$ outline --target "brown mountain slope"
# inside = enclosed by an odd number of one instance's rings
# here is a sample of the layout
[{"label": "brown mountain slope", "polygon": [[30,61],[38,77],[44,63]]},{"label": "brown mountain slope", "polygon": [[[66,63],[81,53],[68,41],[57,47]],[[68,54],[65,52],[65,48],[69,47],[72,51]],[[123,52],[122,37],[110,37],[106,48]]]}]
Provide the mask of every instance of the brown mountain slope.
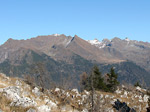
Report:
[{"label": "brown mountain slope", "polygon": [[111,40],[106,39],[101,42],[98,43],[97,40],[95,40],[97,43],[90,43],[95,46],[101,50],[102,48],[104,51],[105,52],[110,52],[110,54],[116,57],[122,57],[122,59],[131,61],[135,63],[148,71],[150,71],[150,43],[146,42],[131,40],[127,39],[127,38],[123,40],[116,37]]},{"label": "brown mountain slope", "polygon": [[[78,77],[73,80],[77,81],[79,74],[85,71],[90,69],[95,63],[99,65],[102,70],[108,72],[112,66],[118,68],[118,71],[120,80],[124,80],[129,81],[133,83],[137,81],[143,79],[149,86],[149,76],[150,78],[149,72],[144,70],[150,67],[148,61],[150,54],[149,43],[138,42],[134,41],[130,41],[122,40],[118,38],[115,38],[110,41],[106,39],[101,44],[105,44],[99,47],[98,46],[92,45],[88,42],[75,35],[74,37],[62,35],[50,35],[46,36],[40,36],[26,40],[17,40],[9,39],[7,42],[0,46],[0,61],[1,71],[8,74],[19,74],[17,75],[28,73],[29,69],[33,63],[37,63],[39,61],[43,62],[46,66],[47,72],[53,79],[58,79],[59,75],[61,74],[64,76],[72,74]],[[129,60],[133,62],[133,63],[124,62],[122,65],[117,62],[121,62],[124,60]],[[135,64],[141,65],[141,68]],[[94,60],[93,61],[88,60]]]},{"label": "brown mountain slope", "polygon": [[103,49],[99,49],[94,46],[90,45],[89,44],[88,42],[82,39],[75,35],[74,40],[73,42],[68,45],[68,48],[77,54],[89,60],[95,60],[102,63],[111,63],[123,61],[121,59],[121,57],[115,57],[112,55],[111,57],[108,52],[104,52],[104,50]]},{"label": "brown mountain slope", "polygon": [[84,58],[90,60],[94,60],[103,63],[111,63],[118,62],[122,61],[121,57],[115,57],[108,52],[106,52],[102,49],[100,49],[92,45],[91,44],[75,35],[74,37],[62,35],[49,35],[47,36],[38,36],[38,37],[25,40],[17,40],[9,39],[6,43],[1,46],[0,47],[0,62],[2,62],[6,59],[11,57],[12,58],[11,54],[18,51],[21,48],[33,50],[39,53],[44,53],[49,56],[50,56],[56,60],[63,60],[69,62],[71,62],[71,57],[75,54],[79,55]]}]

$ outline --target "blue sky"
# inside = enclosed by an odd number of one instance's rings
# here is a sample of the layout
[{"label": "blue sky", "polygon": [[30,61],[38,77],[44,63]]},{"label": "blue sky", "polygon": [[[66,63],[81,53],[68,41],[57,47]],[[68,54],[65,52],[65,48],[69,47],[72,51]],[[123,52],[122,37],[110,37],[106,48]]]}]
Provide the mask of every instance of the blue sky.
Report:
[{"label": "blue sky", "polygon": [[89,40],[96,38],[100,40],[104,38],[110,39],[114,37],[118,37],[123,39],[128,36],[132,40],[146,41],[150,42],[150,0],[0,0],[0,44],[4,43],[8,38],[19,39],[26,39],[40,35],[48,35],[57,33],[62,34],[74,36],[76,33],[80,37],[84,39]]}]

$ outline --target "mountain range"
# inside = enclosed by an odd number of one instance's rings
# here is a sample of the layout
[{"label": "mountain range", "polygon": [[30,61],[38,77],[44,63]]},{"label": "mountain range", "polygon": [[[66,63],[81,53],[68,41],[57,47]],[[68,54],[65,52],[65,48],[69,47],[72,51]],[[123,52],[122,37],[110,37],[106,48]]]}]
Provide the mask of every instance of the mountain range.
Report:
[{"label": "mountain range", "polygon": [[[56,82],[60,82],[62,78],[66,78],[67,81],[72,80],[73,83],[72,86],[78,87],[78,83],[80,74],[84,72],[89,73],[91,69],[95,64],[99,67],[102,74],[109,72],[110,68],[114,67],[116,72],[118,73],[118,78],[120,82],[132,83],[133,84],[138,81],[145,85],[149,86],[150,74],[150,43],[146,42],[138,41],[134,40],[130,40],[127,38],[123,40],[116,37],[110,40],[108,39],[103,39],[101,43],[98,39],[90,40],[84,40],[76,35],[72,37],[71,36],[67,36],[63,34],[54,34],[52,35],[44,36],[40,36],[25,40],[20,40],[8,39],[4,44],[0,46],[0,71],[11,76],[16,76],[23,77],[23,75],[29,75],[35,77],[37,80],[38,74],[32,73],[32,70],[36,69],[37,63],[42,63],[44,73],[43,74],[45,85],[49,85],[50,80]],[[71,80],[67,78],[71,76]]]}]

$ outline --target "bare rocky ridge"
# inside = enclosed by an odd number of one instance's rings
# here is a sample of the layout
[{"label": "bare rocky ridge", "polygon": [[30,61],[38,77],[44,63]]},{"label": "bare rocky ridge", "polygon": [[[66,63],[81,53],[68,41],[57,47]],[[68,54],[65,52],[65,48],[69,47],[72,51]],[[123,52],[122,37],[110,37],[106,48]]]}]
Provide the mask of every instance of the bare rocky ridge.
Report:
[{"label": "bare rocky ridge", "polygon": [[[131,40],[130,40],[127,38],[123,40],[120,39],[116,37],[111,40],[105,39],[101,42],[98,41],[97,43],[93,43],[94,42],[88,41],[88,42],[97,47],[100,49],[102,49],[106,52],[108,52],[112,55],[118,57],[122,57],[123,60],[129,60],[135,62],[135,63],[148,71],[150,71],[150,43],[146,42]],[[100,43],[98,44],[97,44],[98,42]]]},{"label": "bare rocky ridge", "polygon": [[[84,58],[89,60],[93,60],[97,61],[101,63],[114,63],[121,62],[127,60],[128,60],[132,61],[149,71],[150,71],[150,43],[146,42],[140,42],[127,39],[122,40],[116,37],[111,40],[105,39],[101,42],[97,40],[88,41],[88,42],[82,39],[76,35],[74,37],[62,35],[55,34],[55,35],[42,36],[38,36],[38,37],[25,40],[16,40],[10,39],[4,44],[0,46],[0,62],[2,62],[7,59],[12,59],[13,57],[12,55],[15,51],[15,53],[19,51],[19,49],[28,49],[33,50],[39,53],[44,53],[49,56],[56,60],[62,60],[70,63],[71,61],[71,57],[75,54],[76,54]],[[23,51],[20,55],[24,53]]]},{"label": "bare rocky ridge", "polygon": [[49,35],[47,36],[40,36],[26,40],[17,40],[9,39],[7,42],[0,46],[0,62],[3,62],[6,58],[10,59],[10,55],[14,52],[18,51],[21,48],[33,50],[37,52],[41,52],[46,54],[46,55],[50,56],[56,60],[64,60],[68,62],[70,61],[70,57],[75,54],[79,55],[84,58],[90,60],[95,60],[102,63],[107,63],[122,62],[121,57],[115,57],[112,55],[111,55],[103,50],[98,49],[97,47],[93,46],[86,41],[80,38],[76,35],[74,37],[62,35]]}]

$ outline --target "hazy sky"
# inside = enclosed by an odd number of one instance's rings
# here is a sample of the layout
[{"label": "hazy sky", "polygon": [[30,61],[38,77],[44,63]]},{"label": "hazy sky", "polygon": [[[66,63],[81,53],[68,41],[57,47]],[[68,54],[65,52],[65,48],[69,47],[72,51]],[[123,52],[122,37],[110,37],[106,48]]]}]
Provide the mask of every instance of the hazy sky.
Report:
[{"label": "hazy sky", "polygon": [[0,0],[0,44],[4,43],[8,38],[19,39],[25,39],[38,36],[36,35],[48,35],[57,33],[69,35],[74,36],[76,33],[80,37],[87,40],[96,38],[100,40],[104,38],[108,38],[110,39],[114,37],[118,37],[124,39],[126,36],[133,40],[139,40],[146,41],[150,42],[150,0]]}]

